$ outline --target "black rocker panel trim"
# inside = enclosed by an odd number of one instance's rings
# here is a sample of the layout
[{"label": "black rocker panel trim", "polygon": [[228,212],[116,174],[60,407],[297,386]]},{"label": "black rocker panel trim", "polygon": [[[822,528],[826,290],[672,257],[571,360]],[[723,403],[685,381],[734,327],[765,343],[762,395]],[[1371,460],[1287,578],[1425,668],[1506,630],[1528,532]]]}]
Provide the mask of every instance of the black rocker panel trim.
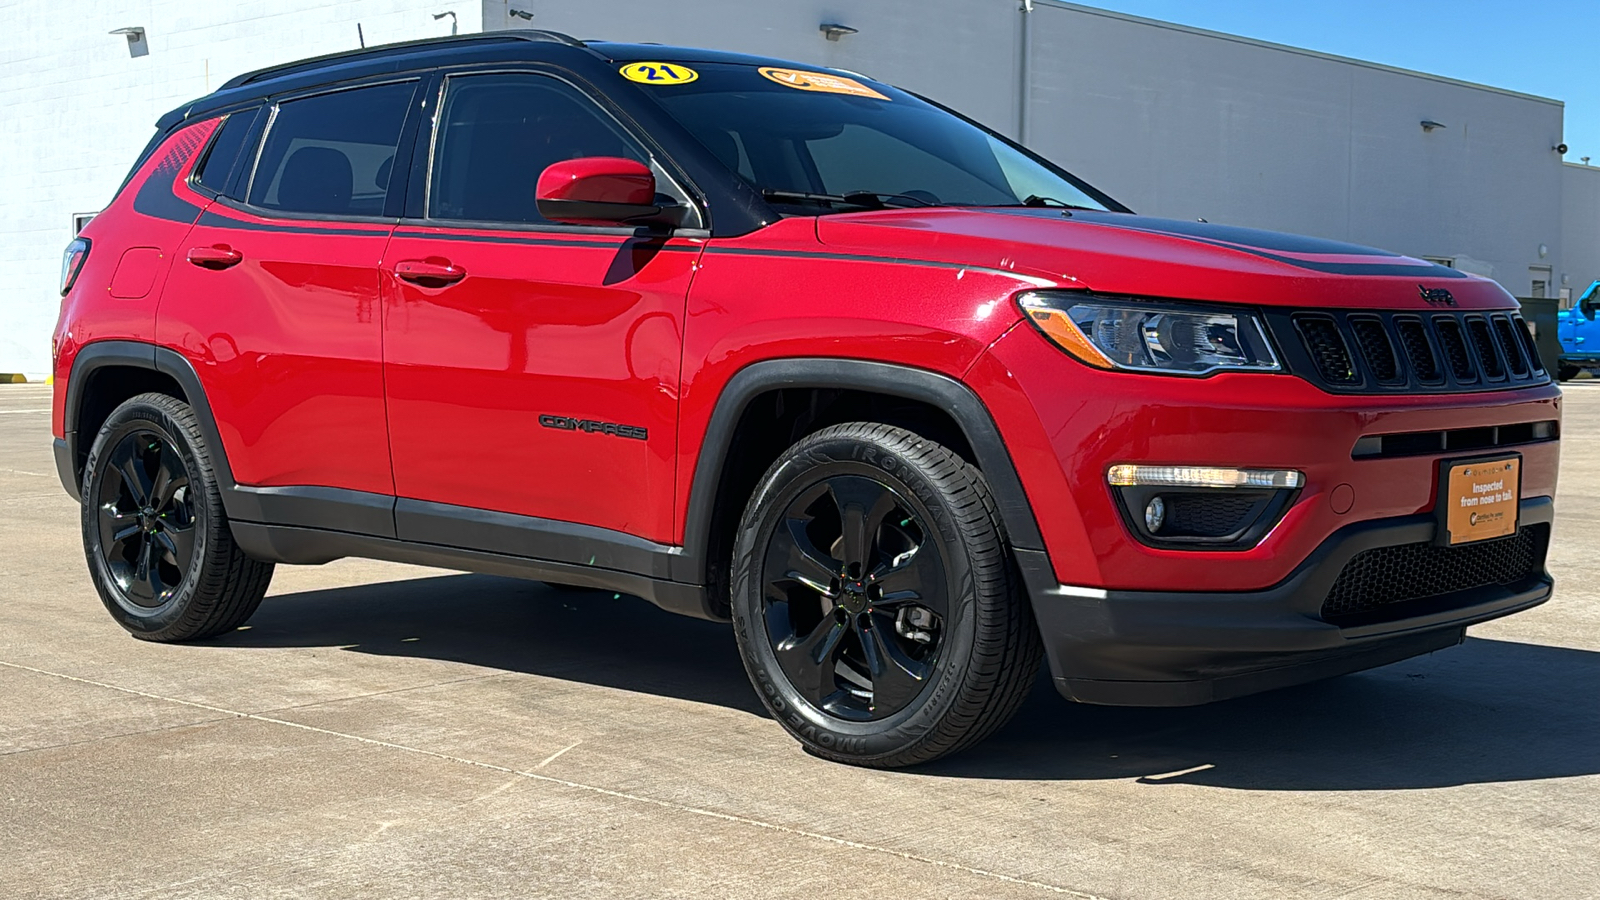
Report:
[{"label": "black rocker panel trim", "polygon": [[704,588],[627,572],[521,556],[325,530],[276,525],[236,522],[231,526],[236,540],[249,555],[259,559],[302,564],[318,564],[349,556],[440,567],[462,571],[544,581],[610,590],[641,597],[667,611],[698,618],[724,620],[708,612]]},{"label": "black rocker panel trim", "polygon": [[395,504],[396,537],[402,541],[440,546],[465,548],[520,557],[536,557],[547,561],[611,570],[649,578],[670,580],[671,561],[682,550],[616,531],[588,525],[410,499],[401,497]]},{"label": "black rocker panel trim", "polygon": [[685,530],[686,544],[682,555],[674,558],[674,580],[701,583],[707,578],[706,564],[717,490],[734,432],[753,398],[770,390],[790,388],[835,388],[871,392],[929,403],[949,412],[962,430],[997,501],[1013,547],[1022,550],[1045,550],[1035,516],[996,425],[978,396],[964,384],[942,374],[889,363],[831,358],[795,358],[754,363],[736,374],[723,389],[707,429],[692,483]]}]

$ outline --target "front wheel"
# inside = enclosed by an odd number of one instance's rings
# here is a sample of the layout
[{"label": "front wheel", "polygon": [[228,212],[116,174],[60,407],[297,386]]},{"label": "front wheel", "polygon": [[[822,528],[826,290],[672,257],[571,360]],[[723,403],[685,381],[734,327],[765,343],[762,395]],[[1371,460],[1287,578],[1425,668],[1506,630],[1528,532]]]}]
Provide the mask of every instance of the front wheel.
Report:
[{"label": "front wheel", "polygon": [[905,430],[880,424],[851,423],[820,430],[789,449],[765,474],[744,513],[736,543],[731,582],[734,625],[745,667],[769,712],[812,753],[836,761],[882,768],[922,764],[976,744],[1009,720],[1031,688],[1042,654],[1030,604],[1018,589],[998,512],[981,473],[945,447]]},{"label": "front wheel", "polygon": [[195,414],[186,403],[163,394],[142,394],[115,408],[96,436],[85,467],[82,488],[82,533],[91,578],[106,608],[123,628],[143,640],[171,642],[208,638],[236,628],[249,618],[264,596],[275,567],[246,556],[233,539],[222,504],[219,486]]}]

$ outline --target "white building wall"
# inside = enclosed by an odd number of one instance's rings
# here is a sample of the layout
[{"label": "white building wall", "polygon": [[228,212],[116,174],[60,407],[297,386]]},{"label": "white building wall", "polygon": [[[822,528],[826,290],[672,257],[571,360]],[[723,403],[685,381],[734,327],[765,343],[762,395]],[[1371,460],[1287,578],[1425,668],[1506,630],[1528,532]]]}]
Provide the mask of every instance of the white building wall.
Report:
[{"label": "white building wall", "polygon": [[[370,45],[449,33],[432,14],[453,8],[460,32],[532,26],[594,38],[714,47],[855,70],[929,96],[1033,146],[1142,213],[1289,230],[1459,261],[1460,266],[1497,278],[1515,294],[1528,293],[1531,265],[1549,265],[1558,285],[1567,254],[1600,248],[1600,211],[1587,218],[1567,195],[1588,182],[1565,171],[1551,146],[1561,141],[1561,103],[1047,0],[1025,15],[1020,0],[286,0],[206,3],[197,0],[0,0],[8,37],[0,50],[0,135],[7,165],[0,166],[0,263],[14,276],[0,296],[0,371],[45,374],[61,250],[71,235],[71,214],[100,208],[121,180],[159,115],[245,70],[355,47],[358,21]],[[149,55],[130,59],[124,40],[106,31],[142,25],[149,35]],[[860,33],[827,42],[817,28],[826,21],[849,25]],[[533,13],[532,23],[509,15],[513,8]],[[1424,134],[1423,118],[1447,127]]]},{"label": "white building wall", "polygon": [[[42,379],[49,367],[49,341],[58,311],[59,256],[72,235],[72,215],[103,208],[152,134],[156,118],[187,100],[209,93],[235,74],[268,65],[358,47],[358,21],[369,45],[450,33],[449,19],[435,21],[431,14],[454,7],[462,33],[481,30],[482,3],[445,0],[246,0],[237,3],[181,0],[0,0],[0,149],[0,268],[9,274],[0,296],[0,373],[21,373]],[[120,27],[144,27],[149,54],[133,58],[123,37],[106,33]]]}]

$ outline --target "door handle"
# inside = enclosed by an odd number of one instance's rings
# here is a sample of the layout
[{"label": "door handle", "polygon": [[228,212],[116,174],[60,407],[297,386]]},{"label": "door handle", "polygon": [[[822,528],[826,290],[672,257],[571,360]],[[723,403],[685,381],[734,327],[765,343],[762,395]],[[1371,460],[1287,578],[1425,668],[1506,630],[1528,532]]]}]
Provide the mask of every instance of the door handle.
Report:
[{"label": "door handle", "polygon": [[427,260],[407,260],[394,263],[394,274],[404,281],[435,287],[454,284],[465,278],[467,273],[464,268],[454,265],[447,260],[431,259]]},{"label": "door handle", "polygon": [[226,245],[216,245],[208,247],[199,247],[191,248],[187,254],[187,259],[190,263],[200,267],[215,270],[220,270],[228,268],[241,262],[243,258],[242,253]]}]

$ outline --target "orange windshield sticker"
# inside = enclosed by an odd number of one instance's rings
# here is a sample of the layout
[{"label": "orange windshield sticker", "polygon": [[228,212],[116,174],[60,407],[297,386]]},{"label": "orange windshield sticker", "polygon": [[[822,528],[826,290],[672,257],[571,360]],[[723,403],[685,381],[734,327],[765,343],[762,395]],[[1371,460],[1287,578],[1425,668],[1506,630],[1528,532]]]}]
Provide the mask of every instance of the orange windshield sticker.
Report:
[{"label": "orange windshield sticker", "polygon": [[830,93],[889,100],[887,96],[858,81],[846,77],[822,73],[771,67],[763,67],[758,70],[765,77],[784,86],[806,91]]}]

